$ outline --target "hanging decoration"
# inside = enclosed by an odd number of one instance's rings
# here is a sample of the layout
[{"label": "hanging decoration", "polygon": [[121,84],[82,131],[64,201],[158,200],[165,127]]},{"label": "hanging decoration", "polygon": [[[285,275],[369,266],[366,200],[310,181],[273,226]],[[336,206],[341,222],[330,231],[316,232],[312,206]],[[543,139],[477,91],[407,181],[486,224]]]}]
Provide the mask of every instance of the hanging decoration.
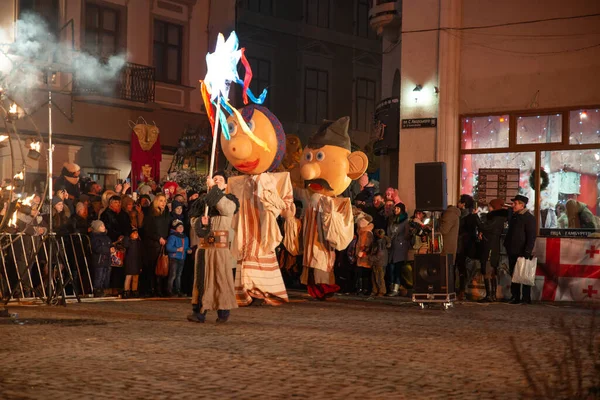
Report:
[{"label": "hanging decoration", "polygon": [[160,163],[162,160],[162,153],[159,135],[159,129],[154,122],[149,125],[143,117],[138,117],[137,121],[129,121],[129,126],[131,129],[131,149],[130,153],[131,169],[131,181],[132,189],[135,191],[140,183],[152,181],[158,182],[160,177]]},{"label": "hanging decoration", "polygon": [[[540,184],[540,191],[543,191],[548,187],[549,183],[549,177],[547,172],[543,169],[541,169],[540,172],[541,183]],[[534,189],[535,191],[536,187],[535,177],[537,173],[536,170],[533,170],[530,175],[529,180],[529,185],[533,191]]]}]

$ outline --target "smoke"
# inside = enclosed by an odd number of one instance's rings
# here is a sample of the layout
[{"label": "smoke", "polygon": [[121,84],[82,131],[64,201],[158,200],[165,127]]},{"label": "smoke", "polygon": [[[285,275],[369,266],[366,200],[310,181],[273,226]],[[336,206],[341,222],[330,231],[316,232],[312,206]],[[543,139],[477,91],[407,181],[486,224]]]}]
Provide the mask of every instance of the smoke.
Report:
[{"label": "smoke", "polygon": [[106,92],[110,92],[121,70],[126,62],[126,55],[122,54],[110,57],[106,60],[102,60],[92,55],[72,49],[70,41],[60,42],[42,18],[35,14],[26,14],[16,22],[16,37],[12,42],[9,29],[0,28],[0,87],[10,94],[37,88],[43,84],[50,72],[72,72],[74,81],[78,87]]}]

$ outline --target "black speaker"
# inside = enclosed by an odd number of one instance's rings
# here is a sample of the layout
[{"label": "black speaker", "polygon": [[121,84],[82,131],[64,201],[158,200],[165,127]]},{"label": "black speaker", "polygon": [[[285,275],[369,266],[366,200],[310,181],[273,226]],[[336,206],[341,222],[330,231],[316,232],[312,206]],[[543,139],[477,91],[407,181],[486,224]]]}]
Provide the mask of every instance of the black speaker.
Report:
[{"label": "black speaker", "polygon": [[447,207],[447,192],[446,165],[442,162],[434,163],[421,163],[415,164],[415,187],[416,209],[427,211],[444,211]]},{"label": "black speaker", "polygon": [[413,276],[413,290],[414,294],[450,294],[455,292],[455,286],[454,261],[452,255],[428,254],[415,254]]}]

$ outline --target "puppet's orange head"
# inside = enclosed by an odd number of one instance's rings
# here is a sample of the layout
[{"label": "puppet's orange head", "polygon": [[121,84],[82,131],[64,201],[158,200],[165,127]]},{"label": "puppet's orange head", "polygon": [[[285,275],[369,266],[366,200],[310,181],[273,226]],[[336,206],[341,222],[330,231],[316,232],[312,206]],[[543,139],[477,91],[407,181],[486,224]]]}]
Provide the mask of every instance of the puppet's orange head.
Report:
[{"label": "puppet's orange head", "polygon": [[350,139],[348,133],[349,117],[344,117],[336,121],[330,121],[324,122],[317,132],[310,140],[304,150],[300,163],[300,170],[305,186],[313,192],[328,196],[336,196],[340,194],[348,187],[352,180],[358,179],[366,170],[368,166],[368,160],[366,155],[360,151],[351,152]]},{"label": "puppet's orange head", "polygon": [[275,170],[281,162],[285,153],[285,135],[282,125],[275,115],[265,107],[254,105],[250,105],[241,109],[241,115],[246,126],[242,125],[235,114],[227,118],[230,139],[226,140],[222,134],[221,139],[221,144],[224,154],[229,162],[239,171],[245,174],[252,175]]}]

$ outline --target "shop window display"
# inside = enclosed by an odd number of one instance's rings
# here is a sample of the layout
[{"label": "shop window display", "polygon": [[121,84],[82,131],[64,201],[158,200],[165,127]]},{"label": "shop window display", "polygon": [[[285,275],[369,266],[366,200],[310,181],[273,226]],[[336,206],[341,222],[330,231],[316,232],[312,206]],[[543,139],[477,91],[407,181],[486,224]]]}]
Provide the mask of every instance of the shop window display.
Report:
[{"label": "shop window display", "polygon": [[535,152],[520,152],[518,153],[497,153],[475,154],[463,154],[461,157],[461,193],[470,194],[476,199],[478,198],[478,173],[479,169],[495,168],[517,168],[520,170],[519,183],[519,194],[526,196],[531,200],[527,207],[533,212],[535,204],[534,199],[536,194],[530,184],[530,177],[535,167]]},{"label": "shop window display", "polygon": [[600,109],[582,109],[571,111],[569,116],[570,120],[569,141],[570,144],[591,144],[600,143]]},{"label": "shop window display", "polygon": [[500,116],[491,116],[463,118],[462,122],[461,145],[461,149],[478,149],[501,148],[508,147],[509,141],[509,115],[502,115]]},{"label": "shop window display", "polygon": [[[599,193],[598,189],[600,170],[600,149],[589,149],[585,150],[551,151],[541,153],[541,162],[548,179],[548,186],[541,192],[540,205],[540,229],[546,229],[580,230],[590,233],[596,232],[600,226],[600,206],[598,201]],[[541,233],[552,234],[550,230]]]},{"label": "shop window display", "polygon": [[517,118],[517,144],[529,144],[552,143],[560,143],[562,140],[562,117],[560,113],[555,114],[523,117],[521,116]]}]

